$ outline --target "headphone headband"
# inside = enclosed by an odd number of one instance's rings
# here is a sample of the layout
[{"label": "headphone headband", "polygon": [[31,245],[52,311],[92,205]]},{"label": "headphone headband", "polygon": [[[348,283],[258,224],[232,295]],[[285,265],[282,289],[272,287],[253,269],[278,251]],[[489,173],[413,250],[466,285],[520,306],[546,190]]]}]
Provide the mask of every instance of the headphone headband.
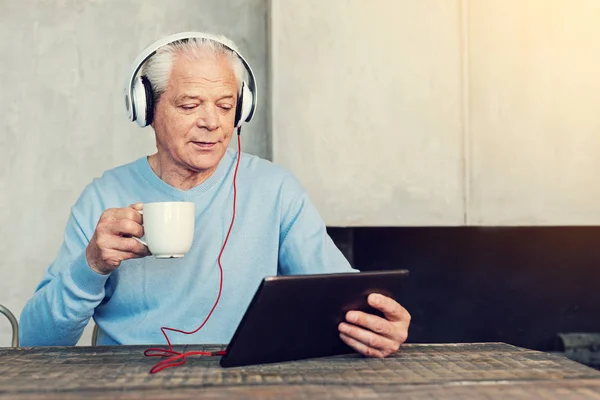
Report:
[{"label": "headphone headband", "polygon": [[157,41],[150,45],[141,52],[131,65],[130,72],[124,88],[126,108],[130,120],[134,121],[133,92],[133,87],[135,78],[138,72],[146,60],[156,53],[157,50],[161,47],[177,41],[195,38],[211,40],[220,44],[235,53],[245,66],[249,76],[248,88],[252,93],[252,103],[250,111],[246,119],[248,122],[252,117],[256,109],[257,97],[256,80],[253,72],[249,64],[241,54],[236,50],[220,40],[216,36],[209,34],[197,32],[182,32],[168,36]]}]

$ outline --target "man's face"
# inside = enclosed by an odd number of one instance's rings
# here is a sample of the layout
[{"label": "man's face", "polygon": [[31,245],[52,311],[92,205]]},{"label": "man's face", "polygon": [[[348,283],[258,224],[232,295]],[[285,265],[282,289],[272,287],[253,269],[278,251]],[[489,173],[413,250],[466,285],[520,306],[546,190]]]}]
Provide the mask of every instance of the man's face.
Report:
[{"label": "man's face", "polygon": [[225,56],[205,53],[200,61],[176,55],[173,60],[172,69],[167,88],[156,106],[153,126],[156,133],[158,151],[163,155],[162,159],[179,169],[197,172],[204,172],[214,170],[223,156],[231,139],[234,128],[234,122],[237,97],[237,82],[229,59]]}]

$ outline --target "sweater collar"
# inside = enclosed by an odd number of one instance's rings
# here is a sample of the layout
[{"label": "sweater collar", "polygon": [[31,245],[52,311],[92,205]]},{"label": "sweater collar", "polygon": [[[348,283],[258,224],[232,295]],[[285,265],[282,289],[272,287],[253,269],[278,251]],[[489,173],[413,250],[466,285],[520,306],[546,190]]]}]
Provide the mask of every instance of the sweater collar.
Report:
[{"label": "sweater collar", "polygon": [[187,190],[181,190],[170,185],[158,177],[149,164],[149,156],[142,157],[136,161],[136,165],[139,172],[146,181],[154,187],[173,198],[180,200],[190,200],[200,196],[208,191],[224,178],[228,169],[231,167],[231,163],[234,158],[232,149],[227,149],[213,174],[200,184]]}]

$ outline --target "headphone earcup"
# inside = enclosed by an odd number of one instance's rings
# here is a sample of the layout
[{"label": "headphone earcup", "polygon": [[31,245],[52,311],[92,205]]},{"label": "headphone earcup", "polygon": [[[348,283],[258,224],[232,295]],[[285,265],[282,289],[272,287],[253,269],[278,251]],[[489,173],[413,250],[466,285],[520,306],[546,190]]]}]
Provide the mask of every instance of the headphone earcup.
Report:
[{"label": "headphone earcup", "polygon": [[146,125],[150,125],[153,121],[154,109],[154,101],[152,87],[150,81],[144,74],[141,79],[144,86],[146,97]]},{"label": "headphone earcup", "polygon": [[237,104],[236,108],[235,125],[237,127],[241,126],[244,122],[248,122],[247,120],[251,110],[253,101],[253,97],[252,93],[248,87],[245,82],[243,82],[241,92]]},{"label": "headphone earcup", "polygon": [[142,81],[140,77],[136,77],[133,85],[132,96],[132,100],[134,119],[142,128],[145,122],[146,116],[145,114],[146,110],[146,96]]},{"label": "headphone earcup", "polygon": [[133,88],[133,95],[132,99],[134,111],[134,117],[139,126],[142,127],[148,126],[152,122],[154,109],[154,104],[151,84],[146,76],[142,76],[140,77],[136,77]]}]

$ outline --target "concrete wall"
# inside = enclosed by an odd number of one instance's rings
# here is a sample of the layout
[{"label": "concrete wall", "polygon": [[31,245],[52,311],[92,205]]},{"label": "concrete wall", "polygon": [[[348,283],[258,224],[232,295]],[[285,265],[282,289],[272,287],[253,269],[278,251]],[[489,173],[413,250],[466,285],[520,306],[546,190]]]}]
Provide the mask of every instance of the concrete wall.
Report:
[{"label": "concrete wall", "polygon": [[469,136],[470,142],[469,167],[470,190],[468,194],[468,223],[477,225],[600,225],[600,30],[600,2],[596,0],[538,0],[516,1],[494,0],[471,0],[469,4],[468,20],[469,70]]},{"label": "concrete wall", "polygon": [[600,186],[597,179],[600,168],[600,23],[600,3],[596,0],[360,0],[296,1],[272,0],[273,158],[298,174],[329,226],[550,225],[600,225]]},{"label": "concrete wall", "polygon": [[462,112],[460,12],[457,1],[414,0],[312,0],[298,1],[272,0],[273,158],[293,170],[303,182],[327,223],[332,226],[439,225],[454,225],[463,223]]},{"label": "concrete wall", "polygon": [[[130,63],[143,48],[164,35],[187,30],[220,32],[232,38],[253,67],[259,84],[259,107],[253,121],[245,130],[242,144],[245,151],[270,158],[270,142],[268,128],[267,29],[267,0],[180,0],[176,1],[150,0],[102,0],[22,1],[0,0],[0,80],[2,91],[0,98],[0,284],[0,303],[10,308],[17,316],[58,251],[70,207],[86,184],[106,170],[155,151],[152,128],[141,129],[126,119],[122,88]],[[0,346],[10,345],[10,328],[7,321],[0,317]],[[89,329],[81,341],[89,345]]]}]

